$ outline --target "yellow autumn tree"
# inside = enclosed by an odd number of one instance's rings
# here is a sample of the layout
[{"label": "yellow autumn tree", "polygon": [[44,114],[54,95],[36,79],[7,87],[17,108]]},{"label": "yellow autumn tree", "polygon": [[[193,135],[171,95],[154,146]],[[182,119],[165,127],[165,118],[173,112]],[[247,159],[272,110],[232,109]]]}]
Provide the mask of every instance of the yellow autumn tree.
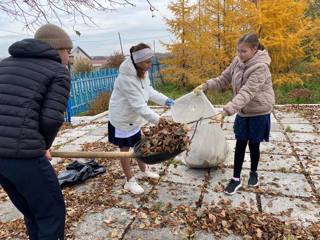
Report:
[{"label": "yellow autumn tree", "polygon": [[291,71],[293,66],[305,58],[305,47],[303,42],[310,34],[310,27],[312,22],[305,14],[305,13],[309,5],[309,0],[284,0],[280,1],[276,0],[257,0],[253,3],[255,7],[250,6],[246,12],[250,12],[252,14],[248,18],[248,23],[253,31],[257,32],[262,42],[267,48],[272,59],[272,63],[271,68],[274,75],[274,82],[279,84],[286,83],[302,83],[301,77],[298,74]]},{"label": "yellow autumn tree", "polygon": [[308,63],[305,64],[307,74],[310,76],[315,76],[320,77],[320,70],[319,72],[320,66],[320,1],[318,0],[312,0],[314,1],[310,1],[310,6],[306,14],[307,16],[311,18],[312,22],[310,27],[309,30],[309,34],[307,38],[306,38],[304,42],[305,48],[305,54],[306,56],[304,60]]},{"label": "yellow autumn tree", "polygon": [[165,62],[169,66],[166,71],[172,79],[184,86],[197,84],[207,79],[220,74],[223,69],[229,65],[236,52],[236,44],[241,35],[248,32],[256,32],[261,40],[268,50],[272,60],[271,69],[275,83],[301,83],[305,75],[295,70],[296,66],[307,61],[309,67],[317,68],[320,64],[319,58],[320,54],[320,25],[318,9],[320,9],[320,5],[316,4],[317,0],[285,0],[281,1],[275,0],[200,0],[191,2],[184,0],[178,0],[171,3],[169,7],[174,16],[172,20],[167,19],[167,23],[171,32],[176,36],[177,42],[166,44],[167,49],[171,52],[171,58]]},{"label": "yellow autumn tree", "polygon": [[232,0],[199,0],[194,4],[184,1],[175,1],[168,6],[175,18],[168,20],[167,18],[167,23],[171,31],[177,38],[177,42],[165,45],[173,56],[165,62],[171,67],[164,71],[169,74],[171,70],[174,74],[169,79],[174,79],[182,85],[195,85],[219,74],[231,61],[235,53],[235,46],[237,40],[244,30],[243,25],[243,20],[244,16],[240,13],[242,4],[242,1]]},{"label": "yellow autumn tree", "polygon": [[193,7],[189,0],[178,0],[170,3],[168,7],[174,16],[174,19],[166,19],[166,22],[169,27],[170,32],[174,35],[176,39],[173,43],[167,44],[163,43],[172,56],[166,59],[162,62],[167,66],[163,71],[163,75],[164,74],[168,80],[177,82],[179,85],[186,86],[190,83],[190,79],[192,74],[188,70],[190,67],[189,58],[190,60],[190,36],[192,35],[191,30],[191,23]]},{"label": "yellow autumn tree", "polygon": [[243,6],[247,6],[249,4],[247,1],[231,0],[204,0],[205,13],[204,17],[207,21],[209,32],[211,36],[205,44],[210,47],[211,51],[212,58],[217,68],[216,75],[222,72],[231,62],[236,52],[236,45],[237,41],[242,34],[246,31],[245,24],[246,26],[246,15],[242,12]]}]

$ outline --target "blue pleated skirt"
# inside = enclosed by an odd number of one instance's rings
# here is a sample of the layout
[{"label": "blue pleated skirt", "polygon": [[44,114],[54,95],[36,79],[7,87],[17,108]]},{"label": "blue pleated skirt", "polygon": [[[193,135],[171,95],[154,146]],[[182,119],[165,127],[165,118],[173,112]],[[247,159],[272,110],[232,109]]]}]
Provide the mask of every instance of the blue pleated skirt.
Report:
[{"label": "blue pleated skirt", "polygon": [[238,115],[236,116],[234,124],[234,128],[235,138],[238,140],[248,140],[254,143],[259,143],[263,141],[264,141],[268,142],[269,140],[271,125],[271,120],[270,113],[266,115],[257,116],[251,117],[242,117]]},{"label": "blue pleated skirt", "polygon": [[119,138],[115,137],[115,128],[109,121],[108,124],[108,138],[109,142],[114,144],[118,146],[119,148],[128,147],[134,147],[135,144],[141,140],[141,131],[140,131],[132,136],[131,136],[127,138]]}]

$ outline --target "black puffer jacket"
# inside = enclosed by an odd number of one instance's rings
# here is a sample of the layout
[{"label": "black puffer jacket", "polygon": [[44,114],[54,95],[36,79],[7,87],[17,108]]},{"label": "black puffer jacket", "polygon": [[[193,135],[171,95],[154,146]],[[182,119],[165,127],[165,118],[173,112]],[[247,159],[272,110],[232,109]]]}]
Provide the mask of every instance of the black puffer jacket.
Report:
[{"label": "black puffer jacket", "polygon": [[9,49],[10,57],[0,62],[0,159],[5,158],[28,159],[43,156],[45,150],[50,148],[55,137],[60,127],[64,121],[64,112],[66,108],[70,87],[70,75],[66,67],[62,65],[58,51],[52,48],[45,43],[34,39],[26,39],[15,43]]}]

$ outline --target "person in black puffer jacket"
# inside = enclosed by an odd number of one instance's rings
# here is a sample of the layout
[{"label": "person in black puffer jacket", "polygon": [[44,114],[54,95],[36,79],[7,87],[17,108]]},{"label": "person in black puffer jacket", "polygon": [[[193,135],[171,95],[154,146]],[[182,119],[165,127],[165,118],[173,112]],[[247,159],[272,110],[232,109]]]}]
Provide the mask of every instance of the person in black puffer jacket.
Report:
[{"label": "person in black puffer jacket", "polygon": [[50,24],[46,24],[38,29],[33,39],[26,39],[17,42],[10,46],[9,50],[10,56],[0,62],[0,184],[6,192],[13,203],[23,214],[30,239],[60,240],[64,238],[65,206],[63,197],[54,170],[49,162],[51,158],[49,150],[60,127],[64,121],[64,115],[70,88],[70,75],[66,67],[72,47],[72,42],[67,33],[57,26]]}]

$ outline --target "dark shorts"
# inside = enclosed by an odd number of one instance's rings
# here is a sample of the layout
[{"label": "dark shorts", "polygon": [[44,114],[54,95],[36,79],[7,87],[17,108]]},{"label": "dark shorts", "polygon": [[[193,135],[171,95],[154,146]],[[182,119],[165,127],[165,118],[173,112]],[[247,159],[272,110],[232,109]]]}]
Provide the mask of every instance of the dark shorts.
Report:
[{"label": "dark shorts", "polygon": [[270,134],[271,124],[270,114],[265,115],[250,117],[242,117],[238,115],[236,117],[234,124],[234,128],[235,138],[238,140],[248,140],[254,143],[259,143],[263,141],[264,141],[268,142]]},{"label": "dark shorts", "polygon": [[118,146],[119,148],[128,147],[134,147],[135,144],[141,140],[141,131],[130,137],[126,138],[119,138],[115,137],[115,128],[109,121],[108,124],[108,138],[109,142],[114,144]]}]

